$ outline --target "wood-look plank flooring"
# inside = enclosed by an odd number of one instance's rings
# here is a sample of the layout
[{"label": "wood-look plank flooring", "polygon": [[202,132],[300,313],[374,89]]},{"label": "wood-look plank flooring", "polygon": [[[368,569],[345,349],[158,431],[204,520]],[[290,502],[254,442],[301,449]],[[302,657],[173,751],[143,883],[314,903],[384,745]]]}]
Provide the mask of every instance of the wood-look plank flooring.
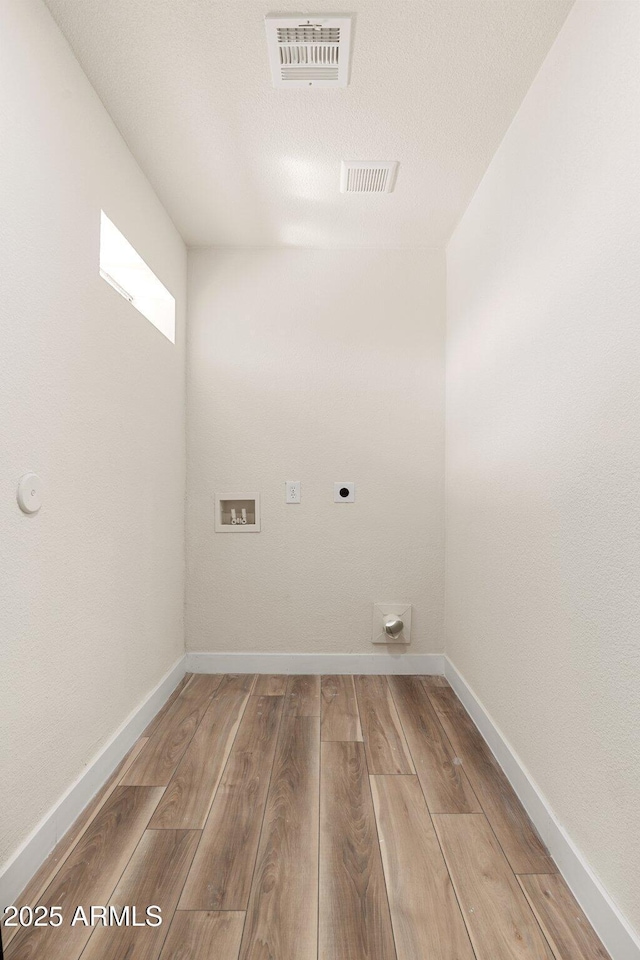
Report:
[{"label": "wood-look plank flooring", "polygon": [[369,773],[373,775],[378,774],[415,774],[415,769],[391,693],[387,679],[382,676],[357,676],[355,680],[356,690]]},{"label": "wood-look plank flooring", "polygon": [[452,748],[419,679],[411,676],[393,676],[388,679],[424,795],[431,813],[464,813],[481,812],[481,807],[472,789],[459,759],[455,756]]},{"label": "wood-look plank flooring", "polygon": [[411,776],[372,776],[371,783],[398,960],[412,960],[423,957],[432,960],[474,960],[474,954],[418,779]]},{"label": "wood-look plank flooring", "polygon": [[246,910],[275,749],[282,708],[282,697],[257,697],[251,696],[243,717],[198,848],[198,852],[180,901],[180,908],[186,910]]},{"label": "wood-look plank flooring", "polygon": [[478,960],[553,960],[553,956],[496,838],[484,814],[456,815],[434,815],[434,824]]},{"label": "wood-look plank flooring", "polygon": [[363,744],[358,742],[326,742],[321,745],[319,939],[318,960],[341,960],[345,957],[362,958],[369,960],[396,960],[390,916]]},{"label": "wood-look plank flooring", "polygon": [[518,876],[518,880],[557,960],[612,960],[609,956],[562,877],[558,874]]},{"label": "wood-look plank flooring", "polygon": [[260,846],[247,914],[240,960],[263,960],[267,956],[281,960],[316,960],[317,952],[319,795],[320,767],[319,719],[314,717],[285,717],[282,721],[265,814]]},{"label": "wood-look plank flooring", "polygon": [[[33,907],[41,902],[45,891],[86,832],[92,822],[121,781],[127,771],[147,742],[146,734],[134,746],[104,785],[49,855],[23,892],[20,898],[20,904]],[[19,928],[5,928],[2,932],[3,941],[5,948],[16,934]]]},{"label": "wood-look plank flooring", "polygon": [[321,680],[321,741],[362,741],[363,739],[357,702],[353,677],[341,675],[334,676],[323,676]]},{"label": "wood-look plank flooring", "polygon": [[21,929],[9,945],[7,956],[21,960],[68,960],[72,957],[79,957],[93,930],[81,922],[71,925],[76,909],[82,906],[85,916],[91,905],[106,905],[118,881],[139,843],[162,793],[162,788],[117,786],[45,891],[38,903],[48,907],[57,906],[61,908],[64,921],[63,927],[26,927]]},{"label": "wood-look plank flooring", "polygon": [[[495,758],[443,677],[191,676],[185,678],[126,758],[41,867],[15,904],[61,906],[63,926],[3,930],[6,960],[286,960],[611,960],[548,855]],[[162,909],[161,926],[113,926],[70,924],[76,907],[136,908],[138,923],[150,904]]]},{"label": "wood-look plank flooring", "polygon": [[[160,723],[164,722],[166,715],[172,708],[175,701],[179,697],[186,686],[190,683],[194,676],[192,673],[186,673],[158,712],[150,722],[141,737],[148,739],[155,731]],[[218,678],[218,686],[221,679],[221,675],[212,675]]]},{"label": "wood-look plank flooring", "polygon": [[167,786],[178,764],[200,723],[213,695],[220,684],[221,678],[215,675],[194,675],[157,724],[152,728],[146,745],[129,769],[122,781],[125,785],[148,786]]},{"label": "wood-look plank flooring", "polygon": [[253,691],[254,696],[284,696],[286,692],[288,677],[281,675],[260,675],[257,678]]},{"label": "wood-look plank flooring", "polygon": [[178,910],[175,914],[159,960],[237,960],[245,919],[244,912],[203,912]]},{"label": "wood-look plank flooring", "polygon": [[286,691],[284,710],[285,716],[320,716],[320,676],[311,675],[289,676]]},{"label": "wood-look plank flooring", "polygon": [[152,828],[189,829],[202,829],[204,825],[255,679],[252,675],[242,676],[231,675],[224,677],[213,697],[192,740],[165,791],[151,824]]},{"label": "wood-look plank flooring", "polygon": [[462,760],[464,768],[483,810],[501,845],[514,873],[556,873],[555,865],[514,791],[483,738],[451,688],[427,686],[427,692],[442,725],[458,756]]},{"label": "wood-look plank flooring", "polygon": [[[120,911],[126,906],[135,907],[138,922],[146,921],[146,909],[151,904],[160,908],[163,917],[172,917],[200,838],[199,831],[146,830],[108,904]],[[95,929],[82,956],[82,960],[140,960],[157,960],[167,931],[160,925],[138,927],[129,925],[115,928],[104,926]]]}]

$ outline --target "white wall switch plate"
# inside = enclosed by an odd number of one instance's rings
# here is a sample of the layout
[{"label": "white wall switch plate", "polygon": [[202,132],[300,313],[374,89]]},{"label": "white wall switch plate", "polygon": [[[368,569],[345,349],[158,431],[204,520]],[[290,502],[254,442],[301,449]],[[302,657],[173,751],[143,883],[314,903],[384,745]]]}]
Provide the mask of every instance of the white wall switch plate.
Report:
[{"label": "white wall switch plate", "polygon": [[[386,644],[409,644],[411,635],[411,605],[406,603],[397,603],[390,602],[374,604],[373,610],[372,639],[373,644],[381,643]],[[399,636],[394,639],[385,632],[384,626],[387,621],[398,619],[403,621],[404,627]]]},{"label": "white wall switch plate", "polygon": [[286,495],[286,504],[296,504],[301,502],[301,481],[285,481]]},{"label": "white wall switch plate", "polygon": [[355,501],[355,484],[352,482],[336,482],[334,485],[334,502],[346,503]]}]

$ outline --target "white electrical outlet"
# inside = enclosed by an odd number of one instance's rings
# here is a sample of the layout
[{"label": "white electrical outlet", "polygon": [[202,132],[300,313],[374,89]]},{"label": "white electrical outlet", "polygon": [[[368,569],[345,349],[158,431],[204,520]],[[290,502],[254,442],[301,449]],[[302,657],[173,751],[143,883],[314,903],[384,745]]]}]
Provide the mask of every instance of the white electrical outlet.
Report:
[{"label": "white electrical outlet", "polygon": [[301,502],[301,481],[285,481],[286,493],[286,504],[296,504]]}]

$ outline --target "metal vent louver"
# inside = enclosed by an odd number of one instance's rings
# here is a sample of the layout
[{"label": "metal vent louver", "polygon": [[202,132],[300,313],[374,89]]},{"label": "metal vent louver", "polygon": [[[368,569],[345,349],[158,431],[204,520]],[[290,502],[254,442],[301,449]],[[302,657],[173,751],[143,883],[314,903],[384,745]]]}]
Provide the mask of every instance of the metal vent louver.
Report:
[{"label": "metal vent louver", "polygon": [[340,187],[341,193],[390,193],[394,189],[398,165],[397,161],[389,162],[350,162],[342,161]]},{"label": "metal vent louver", "polygon": [[342,87],[348,84],[351,17],[294,17],[285,18],[269,15],[265,19],[269,56],[274,86],[281,87],[315,86],[320,87]]}]

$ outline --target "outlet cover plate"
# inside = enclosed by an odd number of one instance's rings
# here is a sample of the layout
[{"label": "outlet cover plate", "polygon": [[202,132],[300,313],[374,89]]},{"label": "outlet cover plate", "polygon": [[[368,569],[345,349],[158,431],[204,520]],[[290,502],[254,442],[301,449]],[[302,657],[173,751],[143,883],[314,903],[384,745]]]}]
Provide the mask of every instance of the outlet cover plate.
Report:
[{"label": "outlet cover plate", "polygon": [[[386,603],[376,603],[373,607],[372,640],[373,644],[410,644],[411,630],[411,604],[388,602]],[[400,635],[395,640],[384,632],[384,623],[391,618],[403,620],[404,628]]]},{"label": "outlet cover plate", "polygon": [[[334,502],[339,503],[349,503],[355,501],[355,482],[336,482],[334,485]],[[347,491],[346,495],[343,495],[342,491]]]},{"label": "outlet cover plate", "polygon": [[288,504],[299,504],[301,501],[301,481],[295,481],[287,480],[285,483],[285,502]]}]

